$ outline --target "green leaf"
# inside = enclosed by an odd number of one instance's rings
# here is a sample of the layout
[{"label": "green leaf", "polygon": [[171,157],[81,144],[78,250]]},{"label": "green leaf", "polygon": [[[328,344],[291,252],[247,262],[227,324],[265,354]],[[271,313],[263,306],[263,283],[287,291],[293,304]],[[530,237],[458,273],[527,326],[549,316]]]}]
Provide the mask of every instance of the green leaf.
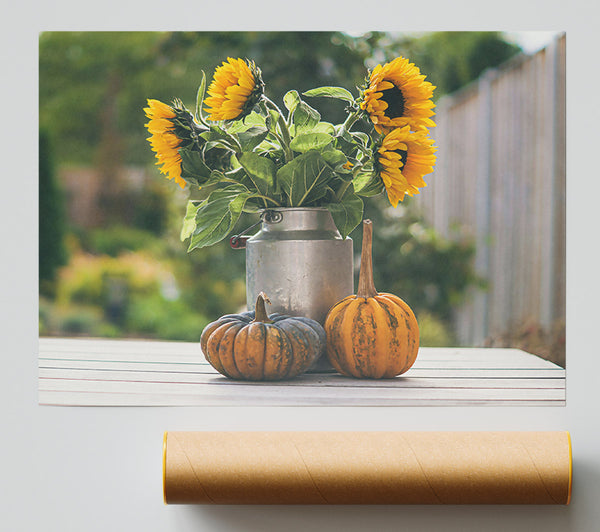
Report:
[{"label": "green leaf", "polygon": [[233,184],[221,189],[215,190],[197,207],[195,217],[195,228],[191,234],[188,252],[194,249],[212,245],[222,240],[232,231],[240,216],[246,202],[253,194],[245,187],[239,184]]},{"label": "green leaf", "polygon": [[180,239],[182,242],[191,236],[196,227],[196,223],[195,220],[197,211],[199,206],[199,202],[195,201],[188,201],[186,212],[182,226],[180,235]]},{"label": "green leaf", "polygon": [[334,125],[328,122],[319,122],[312,128],[312,132],[317,133],[326,133],[332,135],[334,135],[335,130]]},{"label": "green leaf", "polygon": [[275,186],[276,166],[274,162],[266,157],[257,154],[252,152],[244,152],[238,159],[240,163],[256,187],[258,192],[263,195],[268,195],[275,190]]},{"label": "green leaf", "polygon": [[216,147],[224,148],[226,149],[230,149],[231,147],[230,145],[221,140],[208,140],[203,144],[203,148],[205,152]]},{"label": "green leaf", "polygon": [[271,142],[270,138],[268,138],[260,144],[253,152],[261,155],[265,154],[269,154],[273,160],[281,159],[283,156],[283,151],[280,145],[273,142]]},{"label": "green leaf", "polygon": [[290,113],[293,113],[296,108],[301,101],[299,94],[296,90],[290,90],[285,94],[283,98],[284,104]]},{"label": "green leaf", "polygon": [[263,140],[268,136],[269,130],[263,127],[257,127],[253,126],[245,131],[238,133],[238,138],[243,151],[246,152],[250,152],[256,147],[261,144]]},{"label": "green leaf", "polygon": [[276,132],[279,118],[280,116],[278,112],[270,109],[268,113],[268,115],[266,123],[268,128],[270,132]]},{"label": "green leaf", "polygon": [[353,139],[351,133],[344,129],[342,125],[340,124],[339,124],[335,126],[336,133],[335,133],[338,138],[343,140],[348,143],[351,144],[353,143]]},{"label": "green leaf", "polygon": [[303,96],[316,97],[327,97],[331,98],[340,99],[349,102],[354,102],[354,98],[351,93],[347,90],[343,88],[339,87],[326,86],[308,90],[310,91],[303,92]]},{"label": "green leaf", "polygon": [[372,154],[372,149],[368,147],[370,137],[362,132],[350,132],[341,129],[341,126],[337,125],[335,126],[336,132],[335,134],[337,147],[341,148],[347,153],[353,153],[357,150],[370,157]]},{"label": "green leaf", "polygon": [[179,148],[179,154],[182,160],[181,165],[181,177],[187,181],[191,181],[197,184],[201,184],[211,177],[211,169],[204,163],[200,152],[186,148]]},{"label": "green leaf", "polygon": [[[231,174],[229,171],[227,174],[219,170],[211,170],[210,177],[201,183],[201,190],[202,190],[208,187],[224,188],[222,187],[227,186],[232,183],[238,183],[239,181],[235,173]],[[246,175],[243,169],[239,169],[244,177]],[[208,189],[212,192],[212,188]]]},{"label": "green leaf", "polygon": [[345,164],[348,160],[346,156],[342,151],[337,149],[332,148],[330,149],[326,149],[320,152],[325,160],[330,166],[334,167]]},{"label": "green leaf", "polygon": [[211,182],[215,184],[217,184],[222,181],[226,179],[225,173],[219,170],[212,170],[211,175]]},{"label": "green leaf", "polygon": [[253,110],[249,115],[248,115],[242,120],[238,120],[229,124],[227,131],[230,133],[239,133],[247,130],[253,127],[259,127],[263,128],[266,127],[265,120],[263,116]]},{"label": "green leaf", "polygon": [[202,73],[202,77],[200,85],[197,93],[195,114],[196,120],[200,121],[205,124],[206,123],[202,108],[202,104],[204,99],[206,87],[206,76],[203,70]]},{"label": "green leaf", "polygon": [[235,150],[233,145],[224,140],[216,139],[218,140],[211,140],[206,142],[203,147],[204,151],[207,152],[214,148],[221,148],[230,152]]},{"label": "green leaf", "polygon": [[294,111],[292,120],[294,128],[294,135],[304,132],[308,132],[319,123],[321,116],[319,112],[301,100]]},{"label": "green leaf", "polygon": [[354,189],[357,195],[367,197],[371,197],[379,194],[383,191],[384,185],[381,178],[373,173],[359,173],[353,180]]},{"label": "green leaf", "polygon": [[245,117],[242,121],[245,125],[250,126],[265,127],[265,117],[253,110],[250,114]]},{"label": "green leaf", "polygon": [[[264,210],[264,204],[260,198],[256,198],[250,197],[244,206],[243,211],[245,213],[257,214]],[[261,203],[257,203],[255,202],[261,201]]]},{"label": "green leaf", "polygon": [[331,213],[335,224],[343,238],[346,238],[358,225],[362,221],[364,205],[362,199],[356,195],[350,186],[339,203],[332,203],[325,205]]},{"label": "green leaf", "polygon": [[215,145],[221,145],[222,146],[231,149],[235,149],[239,144],[237,140],[233,135],[217,126],[211,126],[209,131],[202,134],[201,136],[206,139],[209,143],[214,141]]},{"label": "green leaf", "polygon": [[312,149],[319,151],[329,145],[333,141],[333,137],[326,133],[307,133],[299,135],[293,139],[290,144],[291,149],[300,153],[305,153]]},{"label": "green leaf", "polygon": [[351,137],[360,142],[363,146],[367,147],[369,143],[370,139],[369,135],[365,133],[360,131],[355,131],[357,132],[350,132]]},{"label": "green leaf", "polygon": [[288,197],[290,206],[299,206],[308,204],[322,198],[326,193],[328,183],[332,176],[332,170],[320,154],[314,150],[300,155],[279,169],[277,173],[277,180]]}]

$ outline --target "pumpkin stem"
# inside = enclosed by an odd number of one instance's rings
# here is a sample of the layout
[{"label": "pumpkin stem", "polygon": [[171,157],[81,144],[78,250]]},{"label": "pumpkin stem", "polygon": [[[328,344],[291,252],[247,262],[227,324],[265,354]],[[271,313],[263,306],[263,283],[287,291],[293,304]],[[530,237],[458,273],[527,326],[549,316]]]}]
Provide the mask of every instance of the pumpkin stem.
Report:
[{"label": "pumpkin stem", "polygon": [[374,284],[373,275],[372,250],[372,237],[373,229],[371,220],[367,219],[363,221],[363,235],[361,253],[361,261],[357,297],[367,298],[374,297],[378,294]]},{"label": "pumpkin stem", "polygon": [[266,310],[265,303],[271,304],[271,302],[267,295],[263,292],[260,292],[258,295],[255,306],[255,317],[254,322],[258,322],[273,323],[269,318]]}]

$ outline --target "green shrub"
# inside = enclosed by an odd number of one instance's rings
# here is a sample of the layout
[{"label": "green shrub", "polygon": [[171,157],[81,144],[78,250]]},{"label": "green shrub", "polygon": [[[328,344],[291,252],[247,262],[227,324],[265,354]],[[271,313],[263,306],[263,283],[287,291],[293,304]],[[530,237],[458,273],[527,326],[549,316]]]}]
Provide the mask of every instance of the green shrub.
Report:
[{"label": "green shrub", "polygon": [[451,332],[446,324],[441,320],[437,318],[431,313],[426,311],[423,311],[417,315],[417,319],[419,326],[420,346],[425,347],[446,347],[456,345],[456,341],[454,336]]},{"label": "green shrub", "polygon": [[69,336],[97,336],[98,330],[98,326],[102,320],[102,313],[97,308],[91,307],[73,306],[68,308],[58,315],[57,325],[56,326],[59,334]]},{"label": "green shrub", "polygon": [[68,261],[67,252],[64,242],[66,227],[64,194],[56,178],[53,156],[53,152],[48,134],[45,130],[41,129],[39,133],[39,209],[38,213],[39,223],[39,246],[38,251],[40,292],[46,294],[52,294],[54,289],[54,283],[57,270]]},{"label": "green shrub", "polygon": [[167,340],[198,342],[200,338],[202,331],[210,321],[203,316],[185,309],[184,312],[169,314],[168,319],[163,321],[158,329],[157,333],[160,338]]},{"label": "green shrub", "polygon": [[168,265],[142,252],[125,254],[115,258],[105,255],[97,256],[84,253],[75,254],[69,264],[61,270],[60,280],[57,290],[56,300],[60,305],[79,304],[93,305],[106,309],[110,302],[110,286],[116,283],[123,283],[128,297],[138,294],[147,294],[160,293],[162,282],[169,276],[169,269]]},{"label": "green shrub", "polygon": [[[161,261],[141,251],[133,253],[127,253],[114,257],[79,252],[74,254],[69,264],[62,269],[57,288],[57,296],[54,303],[44,300],[40,307],[40,330],[42,334],[63,335],[82,335],[108,337],[137,337],[187,341],[198,341],[201,331],[210,320],[205,313],[191,307],[187,299],[181,297],[181,289],[177,286],[169,262]],[[227,283],[217,281],[204,296],[208,301],[216,293],[221,293],[224,299],[228,289]]]},{"label": "green shrub", "polygon": [[224,314],[235,312],[245,305],[246,301],[245,272],[245,251],[231,249],[228,242],[221,242],[216,245],[186,254],[185,246],[179,245],[185,254],[173,261],[175,275],[183,298],[189,306],[198,312],[214,319]]},{"label": "green shrub", "polygon": [[44,297],[40,297],[39,301],[38,312],[38,334],[43,337],[49,330],[51,326],[50,322],[52,315],[52,306],[51,302]]},{"label": "green shrub", "polygon": [[130,304],[127,315],[126,328],[131,334],[154,337],[167,340],[198,341],[202,331],[209,321],[206,317],[192,310],[182,300],[170,301],[160,296],[154,295],[149,297],[137,297]]},{"label": "green shrub", "polygon": [[83,238],[83,242],[85,249],[91,253],[109,255],[107,256],[116,257],[123,253],[144,250],[149,251],[160,252],[164,246],[162,240],[150,232],[138,228],[121,225],[114,225],[107,228],[96,229],[92,230]]}]

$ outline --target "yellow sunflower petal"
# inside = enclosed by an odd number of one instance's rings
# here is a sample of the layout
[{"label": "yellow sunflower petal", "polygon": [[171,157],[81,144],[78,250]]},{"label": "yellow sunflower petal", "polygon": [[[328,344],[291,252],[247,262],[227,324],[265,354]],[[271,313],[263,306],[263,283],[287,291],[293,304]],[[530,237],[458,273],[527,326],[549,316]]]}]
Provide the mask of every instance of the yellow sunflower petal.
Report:
[{"label": "yellow sunflower petal", "polygon": [[419,193],[419,189],[426,186],[423,176],[432,172],[436,161],[435,153],[436,149],[433,145],[433,140],[427,136],[425,131],[412,132],[409,125],[401,128],[396,128],[386,134],[376,152],[376,166],[386,189],[389,201],[394,207],[407,195],[411,196]]},{"label": "yellow sunflower petal", "polygon": [[147,139],[150,143],[152,151],[155,151],[156,164],[159,168],[159,171],[169,179],[173,179],[183,188],[186,183],[181,177],[181,158],[178,151],[181,140],[173,133],[174,125],[171,119],[175,118],[177,115],[174,109],[170,106],[157,100],[152,100],[148,99],[148,108],[144,108],[146,115],[150,120],[145,126],[152,135]]},{"label": "yellow sunflower petal", "polygon": [[215,71],[212,81],[207,90],[208,96],[204,102],[206,111],[210,120],[231,120],[239,117],[244,111],[253,93],[257,87],[257,81],[248,63],[240,58],[227,58]]}]

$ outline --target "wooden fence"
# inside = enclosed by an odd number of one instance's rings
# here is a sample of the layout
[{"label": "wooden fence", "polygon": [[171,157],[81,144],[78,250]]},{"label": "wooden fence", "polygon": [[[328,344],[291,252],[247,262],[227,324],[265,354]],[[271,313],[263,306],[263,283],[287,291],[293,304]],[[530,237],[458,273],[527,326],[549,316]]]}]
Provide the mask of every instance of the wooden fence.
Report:
[{"label": "wooden fence", "polygon": [[566,95],[565,87],[566,39],[563,34],[544,49],[531,56],[523,54],[496,69],[486,71],[477,81],[460,91],[440,100],[436,109],[436,127],[432,131],[438,147],[436,170],[426,179],[429,185],[416,199],[426,220],[445,236],[451,237],[454,225],[459,224],[475,242],[477,247],[475,264],[477,271],[488,283],[487,290],[474,290],[465,304],[456,313],[456,333],[462,345],[480,345],[511,330],[516,330],[526,322],[536,323],[547,329],[565,317],[565,150]]}]

